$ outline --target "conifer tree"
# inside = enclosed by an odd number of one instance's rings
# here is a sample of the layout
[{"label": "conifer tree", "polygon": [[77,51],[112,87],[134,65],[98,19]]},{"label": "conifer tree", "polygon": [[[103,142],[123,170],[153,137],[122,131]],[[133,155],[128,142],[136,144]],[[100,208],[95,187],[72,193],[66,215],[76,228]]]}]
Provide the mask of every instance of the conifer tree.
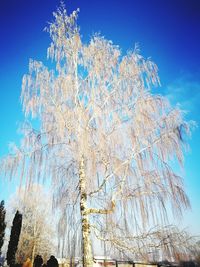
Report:
[{"label": "conifer tree", "polygon": [[22,214],[19,213],[19,211],[17,211],[13,220],[12,228],[11,229],[10,240],[8,245],[7,256],[7,264],[10,266],[14,266],[15,264],[15,256],[17,249],[18,244],[21,230],[22,222]]},{"label": "conifer tree", "polygon": [[2,200],[0,204],[0,256],[1,254],[1,249],[3,245],[4,241],[5,231],[6,225],[5,221],[5,217],[6,213],[4,205],[4,201]]}]

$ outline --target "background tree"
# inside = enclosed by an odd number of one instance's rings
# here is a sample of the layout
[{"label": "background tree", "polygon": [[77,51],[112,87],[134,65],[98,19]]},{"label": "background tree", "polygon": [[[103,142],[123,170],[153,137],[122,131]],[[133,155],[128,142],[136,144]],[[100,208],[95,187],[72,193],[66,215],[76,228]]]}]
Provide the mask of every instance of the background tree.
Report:
[{"label": "background tree", "polygon": [[198,236],[198,240],[194,240],[197,242],[193,242],[192,246],[190,246],[190,255],[191,255],[190,259],[192,259],[196,262],[197,266],[200,266],[200,241]]},{"label": "background tree", "polygon": [[15,264],[15,256],[17,249],[18,244],[21,230],[22,220],[22,214],[20,214],[18,210],[17,210],[13,220],[13,222],[11,230],[10,238],[8,246],[7,254],[6,258],[7,260],[7,264],[10,266],[14,266]]},{"label": "background tree", "polygon": [[29,189],[22,188],[17,190],[10,200],[8,209],[12,211],[12,215],[16,210],[19,210],[23,217],[22,227],[16,255],[16,259],[18,263],[23,263],[29,257],[33,263],[36,254],[41,255],[44,260],[49,258],[50,255],[55,253],[56,242],[55,237],[56,221],[51,214],[51,201],[50,196],[46,192],[41,185],[37,184],[33,184]]},{"label": "background tree", "polygon": [[168,262],[172,262],[177,261],[175,262],[194,260],[197,251],[197,237],[191,235],[188,231],[184,230],[180,230],[178,227],[171,225],[164,228],[162,227],[158,232],[158,229],[155,230],[155,234],[151,235],[149,235],[148,240],[146,244],[148,248],[147,249],[149,252],[149,248],[152,248],[151,253],[151,258],[150,256],[151,261],[157,261],[160,259],[164,259],[170,261]]},{"label": "background tree", "polygon": [[4,205],[4,201],[2,200],[0,204],[0,257],[1,255],[1,249],[3,245],[4,241],[5,232],[6,226],[5,219],[6,211]]},{"label": "background tree", "polygon": [[42,62],[30,60],[29,67],[29,74],[24,76],[23,81],[21,98],[26,119],[38,119],[38,129],[34,129],[31,123],[25,123],[22,130],[23,136],[20,148],[14,146],[10,156],[6,157],[2,163],[7,175],[11,176],[19,174],[21,179],[26,178],[30,184],[34,179],[52,178],[55,194],[55,202],[62,208],[66,218],[68,244],[76,248],[75,255],[83,254],[83,267],[92,265],[92,251],[96,249],[95,245],[97,239],[107,243],[106,250],[111,256],[116,250],[127,257],[134,256],[135,259],[146,257],[147,253],[145,243],[156,231],[151,232],[152,225],[165,225],[168,221],[167,206],[173,211],[174,215],[181,214],[183,208],[189,207],[189,201],[183,189],[182,180],[173,170],[172,162],[183,163],[184,138],[189,132],[189,125],[184,121],[182,112],[178,107],[172,108],[166,98],[151,92],[151,88],[155,88],[159,83],[156,65],[148,59],[146,60],[141,56],[137,47],[123,56],[118,46],[98,35],[94,35],[88,45],[82,42],[77,24],[77,10],[68,16],[63,4],[54,14],[54,20],[49,26],[48,30],[52,41],[48,51],[48,56],[53,62],[53,70],[49,70]]}]

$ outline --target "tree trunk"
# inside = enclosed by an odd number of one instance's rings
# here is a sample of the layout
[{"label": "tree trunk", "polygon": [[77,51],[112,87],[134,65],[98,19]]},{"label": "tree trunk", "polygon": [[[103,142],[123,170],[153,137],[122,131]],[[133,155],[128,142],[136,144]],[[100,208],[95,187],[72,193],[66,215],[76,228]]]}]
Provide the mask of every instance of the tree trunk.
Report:
[{"label": "tree trunk", "polygon": [[86,179],[84,169],[84,160],[83,155],[80,162],[79,171],[79,180],[80,200],[80,209],[81,213],[82,231],[82,253],[83,267],[89,267],[93,266],[93,261],[91,244],[90,237],[90,229],[89,220],[87,212],[87,203],[86,184]]},{"label": "tree trunk", "polygon": [[36,240],[36,220],[34,225],[33,232],[33,245],[31,259],[32,266],[33,266],[35,255],[36,243],[35,245],[36,241],[35,238]]},{"label": "tree trunk", "polygon": [[31,260],[32,266],[33,266],[35,255],[35,246],[36,248],[35,244],[35,240],[34,242],[32,252]]}]

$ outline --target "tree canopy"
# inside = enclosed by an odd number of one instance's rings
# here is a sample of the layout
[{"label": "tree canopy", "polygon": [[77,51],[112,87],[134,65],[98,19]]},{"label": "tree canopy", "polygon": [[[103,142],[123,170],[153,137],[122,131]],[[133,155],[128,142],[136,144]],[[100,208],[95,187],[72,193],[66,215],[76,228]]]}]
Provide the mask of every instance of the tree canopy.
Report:
[{"label": "tree canopy", "polygon": [[[77,22],[78,10],[68,15],[63,3],[53,14],[54,20],[47,29],[51,38],[51,43],[47,51],[48,57],[51,61],[52,70],[39,61],[30,60],[28,74],[24,75],[21,95],[23,110],[27,121],[22,128],[23,137],[20,147],[13,146],[13,151],[1,162],[8,176],[19,175],[21,180],[26,179],[28,185],[36,179],[51,179],[53,184],[55,204],[60,205],[65,225],[61,230],[65,232],[68,246],[66,250],[67,255],[83,255],[83,266],[90,266],[92,259],[92,250],[95,250],[95,240],[100,240],[105,243],[107,253],[111,254],[117,251],[129,257],[134,255],[135,259],[147,257],[150,251],[157,246],[164,248],[166,245],[159,231],[151,231],[152,226],[162,226],[167,224],[168,206],[173,211],[174,215],[181,214],[182,209],[189,206],[189,201],[184,191],[181,177],[176,174],[173,169],[173,161],[183,164],[184,139],[190,132],[189,124],[184,120],[182,111],[177,107],[172,107],[166,97],[153,93],[151,89],[160,85],[157,66],[150,60],[142,57],[137,46],[125,55],[121,51],[119,47],[97,34],[92,37],[89,43],[83,44]],[[31,121],[38,122],[39,127],[33,128]]]}]

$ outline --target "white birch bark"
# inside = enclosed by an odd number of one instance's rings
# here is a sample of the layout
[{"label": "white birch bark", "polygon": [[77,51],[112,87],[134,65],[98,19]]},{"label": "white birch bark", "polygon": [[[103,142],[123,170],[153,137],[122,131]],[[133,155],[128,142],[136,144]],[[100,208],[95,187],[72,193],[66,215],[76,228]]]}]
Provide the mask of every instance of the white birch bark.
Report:
[{"label": "white birch bark", "polygon": [[82,155],[81,159],[80,164],[79,178],[80,177],[79,183],[80,197],[80,208],[81,214],[82,234],[82,241],[83,257],[82,255],[83,265],[85,267],[89,267],[93,266],[93,260],[91,243],[90,236],[90,225],[88,215],[87,201],[86,184],[86,180],[84,168],[84,158]]}]

